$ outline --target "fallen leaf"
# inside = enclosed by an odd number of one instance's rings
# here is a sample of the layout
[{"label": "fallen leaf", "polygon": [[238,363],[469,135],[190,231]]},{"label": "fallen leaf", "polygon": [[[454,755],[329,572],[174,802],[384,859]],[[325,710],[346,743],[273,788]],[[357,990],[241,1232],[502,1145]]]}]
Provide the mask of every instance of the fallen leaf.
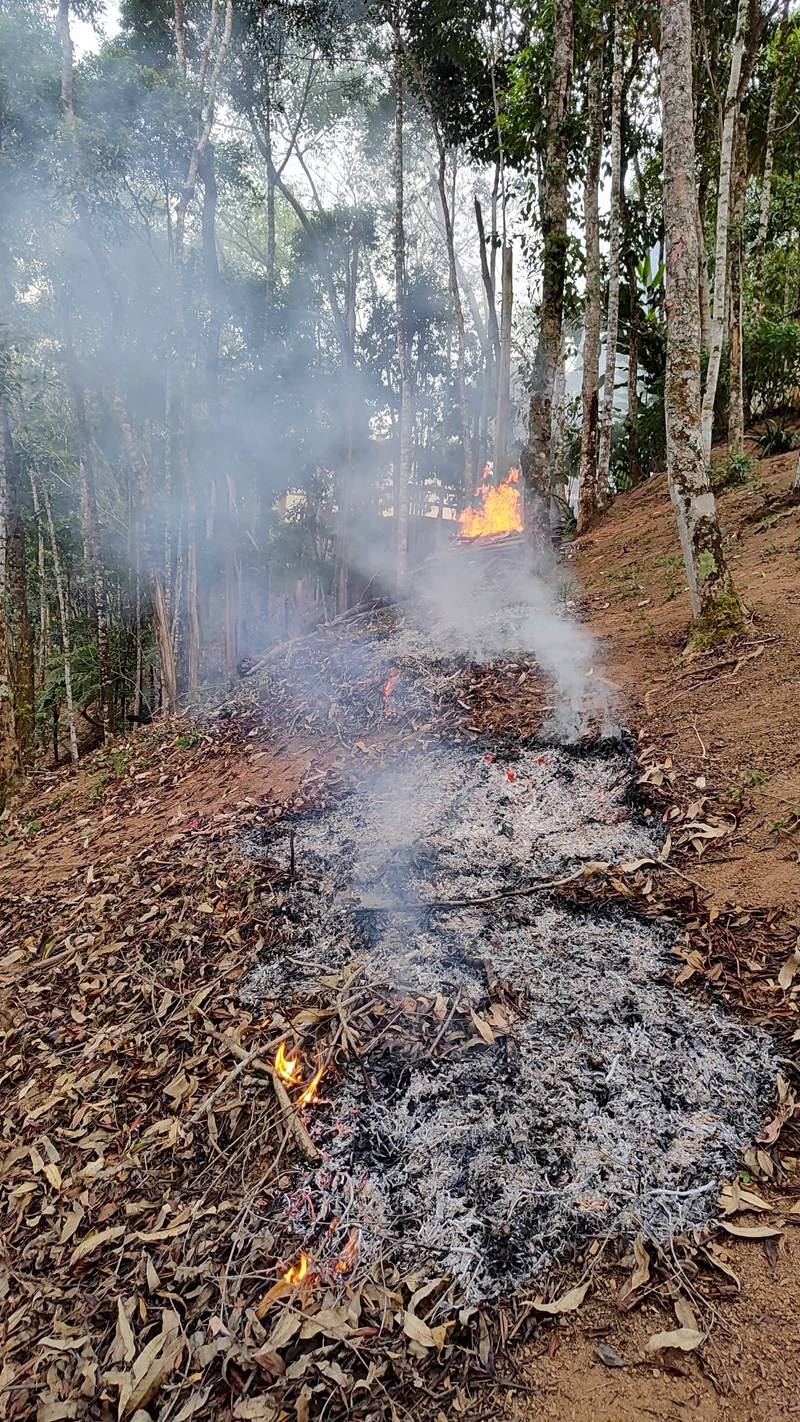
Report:
[{"label": "fallen leaf", "polygon": [[116,1239],[125,1234],[126,1226],[113,1226],[100,1231],[94,1230],[89,1232],[77,1246],[71,1255],[69,1267],[73,1268],[77,1262],[86,1257],[99,1247]]},{"label": "fallen leaf", "polygon": [[547,1303],[540,1298],[534,1301],[533,1308],[538,1312],[550,1315],[556,1315],[573,1311],[580,1307],[591,1285],[587,1282],[568,1291],[557,1300]]},{"label": "fallen leaf", "polygon": [[606,1341],[602,1341],[597,1345],[596,1354],[599,1359],[605,1366],[615,1368],[625,1367],[626,1365],[623,1359],[613,1346]]},{"label": "fallen leaf", "polygon": [[703,1343],[707,1335],[697,1329],[688,1327],[682,1327],[675,1330],[660,1332],[651,1336],[646,1346],[646,1353],[652,1353],[667,1348],[676,1348],[682,1351],[691,1351]]},{"label": "fallen leaf", "polygon": [[763,1239],[780,1235],[782,1231],[778,1228],[770,1226],[736,1226],[724,1220],[719,1223],[728,1233],[737,1237],[747,1239]]},{"label": "fallen leaf", "polygon": [[778,984],[783,991],[788,991],[800,966],[800,947],[797,947],[791,955],[782,966],[778,975]]}]

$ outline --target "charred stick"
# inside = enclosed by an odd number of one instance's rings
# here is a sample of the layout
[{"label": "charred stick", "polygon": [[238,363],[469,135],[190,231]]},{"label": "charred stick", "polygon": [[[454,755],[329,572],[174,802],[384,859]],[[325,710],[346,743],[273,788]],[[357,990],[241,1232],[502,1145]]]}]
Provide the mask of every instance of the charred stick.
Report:
[{"label": "charred stick", "polygon": [[311,1139],[298,1115],[297,1111],[274,1068],[270,1067],[269,1072],[273,1087],[286,1124],[294,1139],[296,1145],[306,1160],[313,1164],[319,1163],[322,1159],[322,1155]]}]

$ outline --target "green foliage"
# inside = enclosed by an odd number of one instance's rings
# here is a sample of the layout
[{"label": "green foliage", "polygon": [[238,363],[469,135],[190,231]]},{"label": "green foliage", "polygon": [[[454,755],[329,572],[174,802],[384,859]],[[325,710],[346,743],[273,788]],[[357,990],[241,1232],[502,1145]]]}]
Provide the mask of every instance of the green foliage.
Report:
[{"label": "green foliage", "polygon": [[766,420],[762,431],[758,432],[755,436],[763,457],[769,457],[793,451],[798,447],[798,437],[796,433],[788,430],[783,419]]},{"label": "green foliage", "polygon": [[758,461],[753,460],[744,451],[730,453],[724,465],[714,467],[711,472],[711,482],[713,490],[718,493],[730,488],[744,486],[747,482],[752,471],[757,465]]},{"label": "green foliage", "polygon": [[777,322],[762,318],[755,325],[745,329],[743,351],[743,367],[746,404],[749,409],[759,409],[766,412],[783,410],[794,407],[797,389],[800,385],[800,321],[790,320]]}]

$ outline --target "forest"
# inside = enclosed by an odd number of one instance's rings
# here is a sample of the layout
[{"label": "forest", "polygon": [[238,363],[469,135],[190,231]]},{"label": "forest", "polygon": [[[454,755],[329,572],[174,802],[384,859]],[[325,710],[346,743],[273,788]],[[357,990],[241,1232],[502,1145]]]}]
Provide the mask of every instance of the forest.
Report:
[{"label": "forest", "polygon": [[[172,710],[201,686],[229,678],[276,640],[347,610],[369,583],[400,590],[483,484],[499,486],[520,466],[530,548],[589,530],[614,498],[667,466],[698,641],[740,629],[743,611],[726,567],[709,477],[711,441],[726,438],[729,479],[747,470],[743,431],[754,419],[775,418],[768,453],[778,452],[796,396],[800,359],[795,20],[787,5],[616,7],[605,15],[567,0],[541,7],[335,3],[123,3],[111,22],[94,2],[23,3],[0,7],[0,186],[3,469],[0,566],[0,762],[7,785],[41,753],[70,758],[123,726]],[[80,52],[74,25],[95,39]]]}]

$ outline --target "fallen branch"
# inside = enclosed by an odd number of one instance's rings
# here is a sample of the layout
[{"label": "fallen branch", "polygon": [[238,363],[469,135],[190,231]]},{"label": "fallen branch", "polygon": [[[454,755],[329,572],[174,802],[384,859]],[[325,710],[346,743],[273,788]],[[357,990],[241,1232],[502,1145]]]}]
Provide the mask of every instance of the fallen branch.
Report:
[{"label": "fallen branch", "polygon": [[274,1068],[270,1067],[269,1072],[275,1093],[287,1126],[292,1135],[299,1150],[310,1163],[319,1163],[323,1157],[313,1142],[298,1116],[297,1111]]}]

